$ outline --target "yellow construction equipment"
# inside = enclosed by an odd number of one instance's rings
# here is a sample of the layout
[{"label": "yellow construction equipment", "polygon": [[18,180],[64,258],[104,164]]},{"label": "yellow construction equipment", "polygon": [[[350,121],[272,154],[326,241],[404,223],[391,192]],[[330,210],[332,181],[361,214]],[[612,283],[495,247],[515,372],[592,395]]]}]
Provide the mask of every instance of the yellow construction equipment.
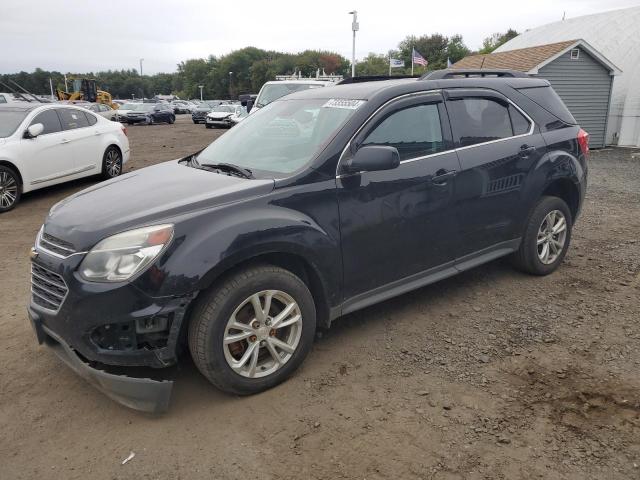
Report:
[{"label": "yellow construction equipment", "polygon": [[111,94],[105,91],[97,89],[96,79],[80,78],[71,79],[72,87],[73,87],[71,92],[66,92],[59,89],[56,90],[57,99],[62,100],[75,101],[82,100],[90,102],[94,102],[108,105],[115,109],[118,109],[118,104],[113,103]]}]

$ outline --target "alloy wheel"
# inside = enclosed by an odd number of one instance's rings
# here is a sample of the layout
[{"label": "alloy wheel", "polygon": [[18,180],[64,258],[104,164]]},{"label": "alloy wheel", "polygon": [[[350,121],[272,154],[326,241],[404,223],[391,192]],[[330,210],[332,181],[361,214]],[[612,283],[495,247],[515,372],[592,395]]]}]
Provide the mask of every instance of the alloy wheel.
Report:
[{"label": "alloy wheel", "polygon": [[539,260],[544,264],[548,265],[554,263],[562,253],[565,247],[567,231],[567,224],[565,216],[560,210],[553,210],[546,215],[539,228],[537,238],[537,250]]},{"label": "alloy wheel", "polygon": [[119,153],[116,149],[112,149],[107,152],[105,160],[105,168],[107,173],[109,177],[114,177],[118,176],[121,172],[122,165],[121,164],[121,158]]},{"label": "alloy wheel", "polygon": [[254,294],[243,301],[234,311],[230,317],[224,330],[223,345],[225,359],[234,372],[246,378],[259,378],[272,374],[284,366],[291,358],[299,345],[302,331],[302,317],[300,308],[296,301],[287,293],[277,290],[265,290]]},{"label": "alloy wheel", "polygon": [[18,196],[18,184],[14,176],[8,172],[4,171],[0,173],[0,208],[7,209],[13,206]]}]

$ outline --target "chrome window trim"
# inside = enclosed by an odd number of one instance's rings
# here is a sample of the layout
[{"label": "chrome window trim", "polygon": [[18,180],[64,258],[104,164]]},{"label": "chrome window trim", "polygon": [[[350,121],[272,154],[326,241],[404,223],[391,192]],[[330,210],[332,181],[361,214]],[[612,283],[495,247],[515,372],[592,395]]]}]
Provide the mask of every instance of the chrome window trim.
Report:
[{"label": "chrome window trim", "polygon": [[[528,136],[533,135],[536,125],[533,119],[521,108],[509,98],[505,97],[503,98],[516,109],[529,121],[530,125],[529,131],[523,134],[515,135],[508,137],[451,149],[423,156],[407,159],[400,161],[401,164],[422,160],[452,152],[456,152],[482,146]],[[386,102],[372,113],[348,141],[339,158],[336,170],[336,179],[354,175],[355,173],[338,174],[343,157],[350,146],[353,140],[380,110],[396,100],[412,96],[426,95],[436,93],[441,93],[442,89],[431,90],[411,93],[402,95],[394,98]],[[357,172],[359,174],[365,172]],[[443,99],[446,103],[446,99]]]}]

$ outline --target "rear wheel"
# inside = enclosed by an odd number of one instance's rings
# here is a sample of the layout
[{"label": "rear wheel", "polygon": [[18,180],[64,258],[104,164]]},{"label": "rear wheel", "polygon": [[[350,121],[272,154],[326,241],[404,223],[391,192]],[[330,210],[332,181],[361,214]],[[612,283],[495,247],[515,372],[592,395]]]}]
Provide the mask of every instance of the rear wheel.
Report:
[{"label": "rear wheel", "polygon": [[19,175],[11,168],[6,166],[0,165],[0,213],[1,213],[11,210],[19,202],[21,195],[21,185]]},{"label": "rear wheel", "polygon": [[310,350],[313,340],[316,322],[313,298],[305,284],[291,272],[275,266],[265,265],[248,268],[240,271],[214,287],[200,299],[194,311],[189,328],[189,346],[195,363],[204,376],[220,389],[230,393],[244,395],[257,393],[277,385],[288,377],[302,362]]},{"label": "rear wheel", "polygon": [[513,256],[513,262],[516,267],[524,272],[536,275],[546,275],[555,271],[563,260],[569,247],[572,229],[572,216],[567,204],[560,197],[546,196],[540,199],[530,216],[519,250]]},{"label": "rear wheel", "polygon": [[172,114],[169,118],[168,122],[169,124],[173,124],[175,121],[175,116],[173,115]]},{"label": "rear wheel", "polygon": [[122,173],[122,155],[119,149],[114,146],[110,146],[105,152],[103,158],[102,175],[104,179],[109,179],[114,178],[118,176]]}]

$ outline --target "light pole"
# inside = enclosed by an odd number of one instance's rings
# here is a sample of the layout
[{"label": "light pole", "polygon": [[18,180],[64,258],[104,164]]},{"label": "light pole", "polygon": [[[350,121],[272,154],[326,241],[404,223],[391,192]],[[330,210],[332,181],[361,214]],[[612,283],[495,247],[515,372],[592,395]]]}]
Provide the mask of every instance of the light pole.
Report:
[{"label": "light pole", "polygon": [[140,67],[140,76],[144,75],[143,74],[143,63],[144,59],[142,58],[139,59]]},{"label": "light pole", "polygon": [[229,77],[229,93],[230,99],[232,96],[232,76],[233,72],[231,70],[229,73],[228,71]]},{"label": "light pole", "polygon": [[203,85],[199,85],[198,87],[200,90],[200,99],[202,102],[203,98],[203,90],[204,86]]},{"label": "light pole", "polygon": [[348,13],[353,15],[352,26],[353,37],[352,50],[352,78],[355,77],[355,51],[356,33],[359,29],[359,24],[357,20],[357,12],[358,11],[354,10]]}]

